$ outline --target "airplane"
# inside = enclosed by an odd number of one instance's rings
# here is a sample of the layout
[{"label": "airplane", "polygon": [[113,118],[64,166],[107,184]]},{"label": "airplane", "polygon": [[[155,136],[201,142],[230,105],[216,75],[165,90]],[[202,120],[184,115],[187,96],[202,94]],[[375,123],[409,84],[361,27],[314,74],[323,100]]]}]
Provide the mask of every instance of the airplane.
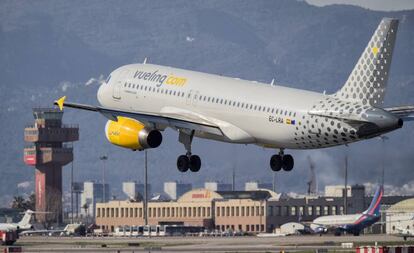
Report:
[{"label": "airplane", "polygon": [[407,241],[407,238],[414,237],[414,230],[412,229],[406,229],[400,228],[396,228],[398,232],[397,236],[402,237],[403,237],[404,241]]},{"label": "airplane", "polygon": [[383,194],[383,188],[381,185],[377,190],[368,209],[361,213],[356,214],[342,215],[336,215],[322,216],[315,219],[311,224],[311,228],[314,232],[319,234],[326,233],[330,230],[335,230],[335,235],[339,235],[344,232],[350,233],[356,236],[358,236],[363,229],[370,226],[380,220],[381,216],[380,212],[381,202],[380,204]]},{"label": "airplane", "polygon": [[35,212],[31,210],[26,210],[22,219],[17,223],[0,223],[0,230],[11,230],[20,232],[21,231],[30,230],[34,228],[30,222],[32,217]]},{"label": "airplane", "polygon": [[343,145],[375,137],[402,127],[404,121],[414,120],[414,106],[404,106],[389,108],[382,108],[398,26],[398,19],[383,18],[346,82],[340,90],[333,94],[320,93],[275,85],[272,80],[272,85],[169,67],[145,63],[125,65],[113,71],[97,91],[98,106],[67,102],[65,95],[53,103],[61,109],[67,107],[97,112],[108,118],[105,128],[105,134],[110,143],[132,150],[141,150],[158,147],[162,141],[162,132],[168,127],[178,131],[178,141],[183,144],[186,152],[177,158],[177,169],[182,172],[190,171],[195,172],[200,171],[201,161],[199,156],[192,153],[192,139],[196,137],[224,142],[242,144],[252,144],[277,150],[270,160],[270,168],[274,171],[291,171],[294,166],[294,160],[291,154],[285,154],[285,149],[316,149]]}]

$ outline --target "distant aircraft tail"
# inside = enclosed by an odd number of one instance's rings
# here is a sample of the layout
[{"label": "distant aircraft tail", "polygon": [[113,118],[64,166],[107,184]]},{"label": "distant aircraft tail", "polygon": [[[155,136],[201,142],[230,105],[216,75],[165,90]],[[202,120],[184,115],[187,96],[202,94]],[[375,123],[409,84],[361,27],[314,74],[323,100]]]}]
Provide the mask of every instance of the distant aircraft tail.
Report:
[{"label": "distant aircraft tail", "polygon": [[364,214],[368,214],[378,216],[380,215],[381,200],[384,192],[383,187],[384,186],[379,186],[376,192],[368,209],[363,212]]},{"label": "distant aircraft tail", "polygon": [[27,210],[24,215],[20,222],[18,222],[18,226],[21,228],[26,228],[31,226],[30,223],[32,216],[35,212],[31,210]]},{"label": "distant aircraft tail", "polygon": [[395,43],[398,26],[398,20],[390,18],[383,18],[373,35],[343,87],[333,95],[344,100],[359,102],[365,105],[377,106],[381,106],[383,102],[388,79],[394,45]]}]

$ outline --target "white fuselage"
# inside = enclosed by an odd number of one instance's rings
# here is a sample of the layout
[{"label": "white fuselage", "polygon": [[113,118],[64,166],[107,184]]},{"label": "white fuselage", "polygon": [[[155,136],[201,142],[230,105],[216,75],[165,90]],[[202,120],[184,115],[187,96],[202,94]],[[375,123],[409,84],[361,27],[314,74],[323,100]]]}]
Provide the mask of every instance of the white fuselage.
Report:
[{"label": "white fuselage", "polygon": [[347,215],[336,215],[324,216],[317,218],[313,221],[313,223],[322,225],[331,226],[338,226],[348,224],[353,224],[359,220],[362,216],[364,214],[351,214]]},{"label": "white fuselage", "polygon": [[134,112],[142,112],[158,115],[185,115],[217,124],[224,130],[225,136],[218,136],[200,133],[195,134],[200,137],[235,143],[252,143],[267,147],[278,148],[306,149],[328,147],[357,141],[356,129],[342,120],[331,117],[324,117],[310,114],[311,110],[321,111],[330,106],[338,112],[340,108],[353,107],[361,115],[372,107],[363,106],[355,102],[342,101],[332,96],[319,93],[231,78],[191,71],[149,64],[132,64],[123,66],[113,71],[106,83],[101,86],[98,92],[98,99],[101,105],[110,108]]}]

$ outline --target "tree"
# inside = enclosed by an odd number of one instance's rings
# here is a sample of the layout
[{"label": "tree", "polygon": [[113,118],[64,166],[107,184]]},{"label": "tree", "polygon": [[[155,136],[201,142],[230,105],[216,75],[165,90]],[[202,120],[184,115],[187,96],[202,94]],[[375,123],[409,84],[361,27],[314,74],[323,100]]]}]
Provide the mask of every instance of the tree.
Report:
[{"label": "tree", "polygon": [[33,210],[35,209],[35,195],[33,192],[31,195],[30,194],[26,200],[23,196],[14,196],[14,198],[12,202],[11,207],[15,209],[28,210],[28,209]]}]

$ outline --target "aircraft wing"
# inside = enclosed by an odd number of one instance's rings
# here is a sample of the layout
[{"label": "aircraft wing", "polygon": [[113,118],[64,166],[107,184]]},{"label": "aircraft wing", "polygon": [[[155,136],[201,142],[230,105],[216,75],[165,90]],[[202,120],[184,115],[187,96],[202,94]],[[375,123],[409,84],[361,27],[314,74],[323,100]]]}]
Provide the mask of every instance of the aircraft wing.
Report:
[{"label": "aircraft wing", "polygon": [[186,114],[181,111],[177,111],[173,112],[170,110],[162,114],[152,114],[136,111],[129,111],[109,108],[98,106],[94,106],[76,103],[68,102],[64,101],[66,97],[63,97],[53,103],[58,106],[61,110],[65,107],[73,108],[90,111],[99,112],[110,120],[117,121],[117,117],[120,116],[132,118],[148,125],[161,125],[168,126],[179,129],[188,129],[212,134],[221,136],[225,136],[220,127],[207,119],[195,114]]},{"label": "aircraft wing", "polygon": [[383,109],[391,113],[405,121],[414,121],[414,105],[410,105],[406,106],[402,106],[387,108],[385,108]]},{"label": "aircraft wing", "polygon": [[63,230],[25,230],[27,231],[23,231],[18,235],[27,235],[25,236],[34,235],[52,235],[60,233],[63,233],[67,231]]}]

